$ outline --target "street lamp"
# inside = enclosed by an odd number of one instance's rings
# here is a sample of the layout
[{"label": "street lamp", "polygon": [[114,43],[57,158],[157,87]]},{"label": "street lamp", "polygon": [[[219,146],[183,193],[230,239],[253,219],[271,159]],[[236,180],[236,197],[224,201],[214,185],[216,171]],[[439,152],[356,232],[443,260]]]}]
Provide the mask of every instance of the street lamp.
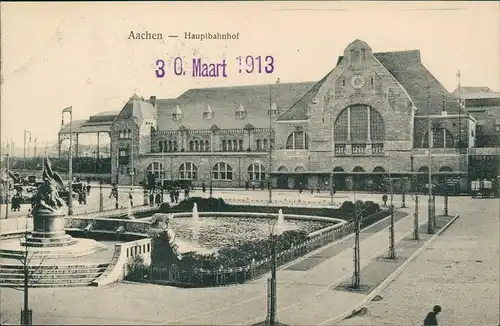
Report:
[{"label": "street lamp", "polygon": [[70,124],[69,128],[70,132],[69,143],[69,177],[68,175],[69,181],[68,204],[68,214],[69,216],[73,215],[72,193],[72,180],[73,176],[72,175],[73,171],[72,164],[72,106],[71,106],[62,110],[62,127],[64,124],[64,113],[68,112],[70,115]]},{"label": "street lamp", "polygon": [[6,153],[8,154],[5,154],[6,158],[6,198],[6,213],[5,217],[6,219],[8,218],[9,206],[9,199],[10,193],[9,195],[10,179],[10,172],[9,159],[10,153]]},{"label": "street lamp", "polygon": [[432,186],[432,156],[431,152],[432,146],[432,134],[431,136],[432,130],[431,126],[430,111],[431,107],[430,103],[431,97],[431,93],[429,89],[428,98],[428,166],[428,207],[428,234],[435,234],[433,218],[433,209]]},{"label": "street lamp", "polygon": [[30,131],[26,130],[24,130],[24,153],[23,170],[27,169],[26,168],[26,136],[27,132],[29,134],[28,147],[29,149],[29,143],[31,142],[31,138],[32,136]]},{"label": "street lamp", "polygon": [[268,326],[275,326],[278,324],[277,319],[277,285],[276,281],[277,271],[277,253],[276,248],[278,236],[282,234],[283,231],[280,216],[282,213],[280,209],[277,220],[272,224],[270,235],[272,251],[272,263],[271,278],[267,280],[269,285],[268,289],[270,292],[269,298],[270,300],[269,304],[268,321]]}]

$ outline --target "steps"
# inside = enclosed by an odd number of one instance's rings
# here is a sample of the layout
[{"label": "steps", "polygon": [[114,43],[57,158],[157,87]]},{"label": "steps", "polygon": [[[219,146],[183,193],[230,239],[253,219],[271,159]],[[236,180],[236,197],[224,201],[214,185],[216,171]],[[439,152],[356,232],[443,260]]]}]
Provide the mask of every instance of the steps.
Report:
[{"label": "steps", "polygon": [[[31,275],[29,282],[29,287],[66,287],[87,286],[105,271],[109,264],[85,264],[63,265],[43,265],[37,266],[35,262],[33,266],[29,266],[29,272]],[[24,278],[22,265],[8,265],[4,264],[0,266],[0,287],[23,287]]]}]

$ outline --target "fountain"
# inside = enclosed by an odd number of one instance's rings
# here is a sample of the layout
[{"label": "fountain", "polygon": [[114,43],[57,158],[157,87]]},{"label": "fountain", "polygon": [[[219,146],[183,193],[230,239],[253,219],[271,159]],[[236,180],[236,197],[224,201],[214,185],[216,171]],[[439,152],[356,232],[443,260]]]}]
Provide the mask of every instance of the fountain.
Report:
[{"label": "fountain", "polygon": [[130,201],[128,201],[127,210],[127,215],[128,219],[135,219],[135,217],[133,215],[132,210],[132,206]]},{"label": "fountain", "polygon": [[197,208],[197,203],[194,203],[192,211],[192,222],[193,226],[192,230],[193,234],[193,241],[196,242],[197,242],[198,238],[199,225],[200,221],[199,220],[199,216]]},{"label": "fountain", "polygon": [[278,216],[276,223],[274,227],[274,233],[275,235],[279,235],[283,233],[285,226],[285,222],[286,224],[284,217],[282,210],[283,209],[279,209]]}]

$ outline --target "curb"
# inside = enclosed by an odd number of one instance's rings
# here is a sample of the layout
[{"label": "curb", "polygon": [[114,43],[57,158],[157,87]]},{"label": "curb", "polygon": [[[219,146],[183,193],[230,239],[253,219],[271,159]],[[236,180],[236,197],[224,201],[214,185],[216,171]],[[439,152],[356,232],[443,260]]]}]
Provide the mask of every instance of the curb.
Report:
[{"label": "curb", "polygon": [[460,217],[457,213],[452,219],[435,234],[405,261],[390,275],[378,286],[370,293],[358,304],[353,308],[334,318],[323,321],[320,325],[328,324],[333,325],[339,322],[352,315],[353,312],[357,311],[362,308],[368,303],[377,295],[389,285],[394,279],[398,277],[401,272],[425,250],[429,245],[433,243],[435,239],[439,236]]}]

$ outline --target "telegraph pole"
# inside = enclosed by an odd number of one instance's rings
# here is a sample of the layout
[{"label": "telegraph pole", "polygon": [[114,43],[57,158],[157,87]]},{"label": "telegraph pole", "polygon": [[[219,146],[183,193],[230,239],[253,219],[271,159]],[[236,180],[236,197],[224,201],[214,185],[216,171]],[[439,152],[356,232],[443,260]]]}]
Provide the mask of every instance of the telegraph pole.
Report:
[{"label": "telegraph pole", "polygon": [[361,285],[360,266],[360,231],[361,227],[360,222],[360,214],[359,209],[356,205],[356,200],[354,200],[355,210],[355,233],[354,256],[354,271],[352,281],[352,288],[358,289]]}]

